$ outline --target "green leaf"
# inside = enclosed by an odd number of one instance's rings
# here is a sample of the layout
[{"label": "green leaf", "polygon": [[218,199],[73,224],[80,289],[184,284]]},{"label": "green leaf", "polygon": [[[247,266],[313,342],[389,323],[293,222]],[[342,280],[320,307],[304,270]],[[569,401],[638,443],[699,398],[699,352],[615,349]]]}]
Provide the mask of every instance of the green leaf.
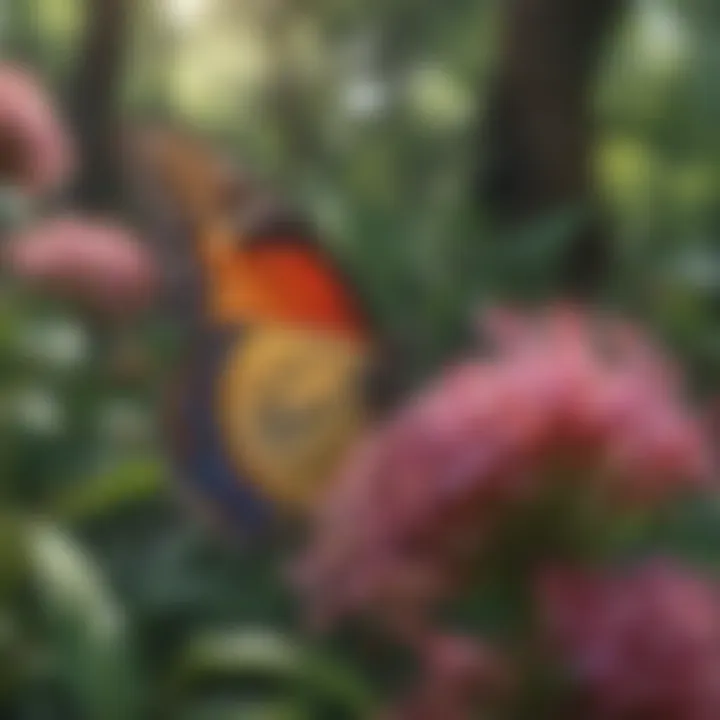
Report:
[{"label": "green leaf", "polygon": [[494,244],[488,262],[493,269],[492,280],[495,290],[503,295],[509,290],[521,297],[543,298],[556,292],[569,246],[578,231],[587,220],[587,211],[583,208],[572,207],[563,209],[521,226],[502,242]]},{"label": "green leaf", "polygon": [[143,458],[129,461],[100,476],[92,477],[73,485],[70,489],[62,493],[52,504],[53,514],[66,522],[78,523],[96,520],[130,506],[136,506],[156,497],[163,485],[164,471],[164,464],[156,458]]},{"label": "green leaf", "polygon": [[50,659],[50,671],[72,698],[83,718],[90,720],[127,720],[140,717],[141,692],[127,619],[109,591],[93,562],[77,544],[54,526],[37,523],[28,531],[28,546],[40,612],[42,640]]},{"label": "green leaf", "polygon": [[224,700],[218,701],[206,701],[194,704],[182,710],[176,720],[314,720],[313,717],[295,704],[284,701],[235,702]]},{"label": "green leaf", "polygon": [[294,697],[313,704],[336,707],[349,717],[367,718],[374,704],[371,692],[357,675],[333,657],[329,657],[292,639],[268,630],[253,628],[236,628],[225,631],[216,631],[200,634],[191,640],[180,659],[172,680],[175,698],[179,694],[184,695],[194,687],[199,686],[210,678],[236,679],[239,687],[244,679],[266,678]]}]

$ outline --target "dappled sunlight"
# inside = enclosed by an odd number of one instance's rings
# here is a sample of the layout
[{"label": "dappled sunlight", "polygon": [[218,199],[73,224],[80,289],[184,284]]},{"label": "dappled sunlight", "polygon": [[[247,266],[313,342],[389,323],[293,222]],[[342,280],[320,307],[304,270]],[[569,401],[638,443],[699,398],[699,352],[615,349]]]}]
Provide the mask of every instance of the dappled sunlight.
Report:
[{"label": "dappled sunlight", "polygon": [[161,0],[166,15],[173,24],[181,29],[184,29],[201,19],[203,15],[207,13],[212,0]]}]

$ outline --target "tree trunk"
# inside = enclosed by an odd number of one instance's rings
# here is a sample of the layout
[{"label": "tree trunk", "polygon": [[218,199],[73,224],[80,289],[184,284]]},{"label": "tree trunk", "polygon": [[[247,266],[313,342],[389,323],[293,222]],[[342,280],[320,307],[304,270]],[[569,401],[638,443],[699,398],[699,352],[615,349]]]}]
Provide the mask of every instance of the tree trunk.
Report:
[{"label": "tree trunk", "polygon": [[93,211],[106,211],[116,208],[122,201],[120,134],[120,110],[125,52],[127,47],[130,12],[134,3],[130,0],[86,0],[86,23],[76,73],[71,90],[71,100],[81,164],[81,169],[73,199],[82,208]]},{"label": "tree trunk", "polygon": [[595,76],[605,40],[611,33],[626,0],[504,0],[507,6],[501,56],[479,149],[482,159],[477,184],[478,196],[494,219],[503,223],[525,221],[570,206],[590,207],[592,217],[574,239],[567,255],[562,273],[565,291],[581,294],[593,293],[602,282],[611,261],[610,244],[602,226],[601,215],[595,206],[590,172],[593,135],[591,103]]}]

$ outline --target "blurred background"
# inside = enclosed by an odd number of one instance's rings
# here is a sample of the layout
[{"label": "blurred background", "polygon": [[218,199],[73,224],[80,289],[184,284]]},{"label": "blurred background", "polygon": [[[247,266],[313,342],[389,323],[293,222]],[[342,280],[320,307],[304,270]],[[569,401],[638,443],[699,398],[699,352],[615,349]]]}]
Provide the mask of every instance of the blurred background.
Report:
[{"label": "blurred background", "polygon": [[[363,0],[4,0],[0,6],[0,49],[3,59],[24,64],[48,84],[77,140],[83,168],[68,192],[29,207],[6,187],[1,198],[6,222],[20,224],[63,207],[116,216],[142,229],[133,170],[125,166],[122,139],[133,127],[164,124],[194,132],[267,181],[318,225],[323,243],[346,265],[384,335],[400,348],[401,375],[409,387],[434,372],[464,347],[477,309],[492,302],[532,302],[576,293],[636,315],[665,338],[687,365],[697,395],[707,400],[717,388],[720,336],[720,8],[714,0],[598,0],[591,9],[566,0]],[[154,307],[132,322],[111,323],[6,283],[0,305],[0,487],[3,494],[0,554],[0,717],[24,720],[67,718],[107,720],[151,717],[194,720],[367,717],[373,674],[390,683],[389,669],[364,672],[329,645],[304,640],[291,596],[278,576],[281,552],[269,541],[249,554],[203,523],[193,503],[178,502],[161,418],[169,374],[182,360],[182,317]],[[704,526],[694,519],[682,542],[708,545]],[[147,246],[156,251],[159,241],[145,230]]]}]

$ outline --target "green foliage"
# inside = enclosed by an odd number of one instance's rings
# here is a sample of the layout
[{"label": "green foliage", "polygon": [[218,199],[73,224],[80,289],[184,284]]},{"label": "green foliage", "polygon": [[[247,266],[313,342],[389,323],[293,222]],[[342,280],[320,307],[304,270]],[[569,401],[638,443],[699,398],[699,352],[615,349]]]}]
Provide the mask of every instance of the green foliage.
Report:
[{"label": "green foliage", "polygon": [[[26,719],[48,698],[47,717],[60,717],[62,701],[87,720],[163,718],[178,720],[365,718],[376,701],[371,669],[344,666],[343,648],[328,648],[296,636],[293,600],[281,576],[291,549],[263,546],[246,553],[200,527],[191,508],[177,509],[159,425],[157,385],[175,369],[166,325],[156,317],[129,339],[145,349],[152,367],[139,381],[120,381],[110,370],[121,337],[60,307],[2,282],[0,295],[0,540],[0,701]],[[256,0],[200,2],[197,17],[191,16],[193,2],[135,3],[137,16],[125,97],[128,118],[160,113],[201,129],[227,145],[228,151],[269,175],[319,219],[328,246],[347,264],[385,332],[407,349],[406,374],[415,379],[432,373],[466,343],[473,311],[484,303],[552,297],[559,251],[583,212],[575,207],[506,238],[484,223],[466,189],[470,139],[498,36],[492,6],[486,0],[316,2],[289,16],[285,33],[273,33]],[[617,230],[619,258],[611,302],[640,317],[666,337],[687,365],[702,403],[717,390],[720,359],[720,218],[716,202],[720,185],[720,85],[716,83],[720,18],[715,0],[678,3],[642,2],[611,50],[598,98],[598,175]],[[12,57],[31,60],[64,95],[75,50],[80,2],[10,0],[1,43]],[[720,516],[714,503],[686,507],[648,534],[626,540],[625,553],[665,547],[715,568],[720,558]],[[469,609],[457,609],[463,623],[498,630],[507,624],[508,598],[468,598]],[[17,227],[34,211],[4,191],[0,199],[0,225]],[[290,108],[273,104],[274,90],[289,77],[296,89]],[[12,563],[5,558],[7,547],[19,549]]]},{"label": "green foliage", "polygon": [[97,570],[79,547],[61,532],[49,526],[31,525],[26,532],[39,617],[36,632],[42,631],[45,654],[41,671],[63,687],[82,716],[90,718],[103,717],[109,720],[139,717],[142,713],[139,666],[132,649],[131,631],[123,611],[106,587]]}]

